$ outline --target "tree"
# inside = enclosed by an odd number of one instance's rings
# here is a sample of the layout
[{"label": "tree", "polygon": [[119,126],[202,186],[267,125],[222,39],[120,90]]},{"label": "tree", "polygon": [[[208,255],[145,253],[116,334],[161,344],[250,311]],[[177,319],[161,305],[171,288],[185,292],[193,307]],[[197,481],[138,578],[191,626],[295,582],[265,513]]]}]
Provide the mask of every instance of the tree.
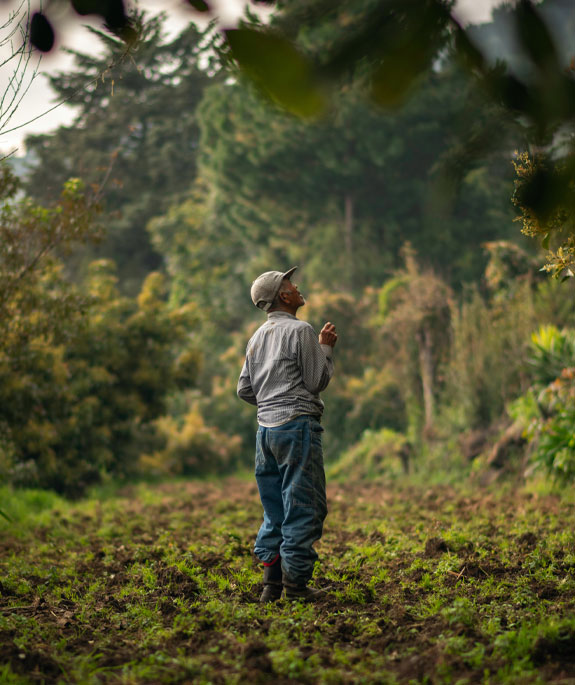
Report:
[{"label": "tree", "polygon": [[483,241],[508,236],[513,215],[509,197],[512,191],[512,168],[503,153],[494,154],[488,163],[471,165],[460,185],[460,193],[448,206],[443,204],[441,166],[450,151],[458,131],[472,120],[483,123],[493,119],[484,102],[468,90],[461,73],[452,62],[429,76],[402,110],[385,115],[368,105],[360,94],[361,84],[350,81],[334,100],[332,111],[322,119],[309,123],[272,109],[242,82],[218,84],[208,90],[199,110],[201,130],[201,173],[212,191],[206,221],[212,232],[232,241],[245,263],[264,264],[275,260],[304,264],[307,279],[325,284],[335,281],[351,289],[381,282],[393,268],[403,242],[410,239],[440,272],[447,272],[453,284],[482,274],[484,260],[479,248]]},{"label": "tree", "polygon": [[26,355],[28,341],[47,335],[59,340],[65,338],[65,331],[61,331],[61,321],[71,313],[82,309],[83,299],[67,293],[66,283],[62,276],[61,265],[56,257],[56,251],[67,251],[88,240],[98,240],[101,229],[95,221],[99,211],[98,198],[85,192],[83,184],[77,179],[71,179],[64,185],[58,205],[50,207],[42,207],[26,199],[16,199],[21,190],[20,183],[4,162],[0,167],[0,195],[2,202],[0,213],[0,346],[4,363],[15,364],[20,355]]},{"label": "tree", "polygon": [[[277,13],[270,27],[263,27],[252,14],[240,28],[226,31],[220,52],[227,65],[251,80],[269,100],[302,117],[316,117],[329,109],[328,83],[338,92],[343,81],[361,72],[366,94],[379,105],[390,110],[404,103],[424,74],[432,70],[439,56],[450,43],[473,86],[483,92],[500,110],[500,120],[511,123],[537,152],[532,152],[532,172],[520,178],[521,197],[518,203],[529,234],[545,236],[557,236],[557,249],[551,254],[550,269],[568,275],[575,249],[567,237],[573,232],[571,197],[575,183],[573,108],[575,97],[575,73],[566,71],[561,40],[549,29],[540,9],[530,0],[520,0],[511,15],[504,9],[495,18],[514,30],[517,40],[516,56],[511,69],[504,64],[492,64],[474,29],[463,29],[454,13],[454,0],[375,0],[328,2],[324,0],[276,1]],[[458,170],[460,179],[472,160],[483,155],[485,140],[503,142],[503,126],[489,127],[480,132],[472,130],[464,135]],[[111,29],[130,41],[133,37],[122,0],[107,3],[76,4],[79,11],[103,15]],[[53,28],[43,15],[38,15],[39,41],[31,40],[42,49],[50,49],[53,43]],[[573,21],[575,10],[568,0],[546,0],[545,8],[560,9],[565,23]],[[553,152],[553,145],[561,131],[568,131],[567,142]],[[197,10],[210,14],[210,5],[202,0],[190,3]],[[348,202],[345,215],[351,216]]]},{"label": "tree", "polygon": [[[431,69],[440,52],[451,42],[456,56],[476,88],[480,89],[500,110],[500,120],[512,125],[534,149],[530,166],[520,179],[518,201],[528,234],[545,236],[545,248],[552,233],[557,238],[558,248],[551,254],[550,269],[570,276],[569,264],[575,257],[572,235],[575,228],[572,198],[575,185],[575,131],[573,124],[575,93],[575,70],[569,70],[560,44],[531,0],[520,0],[513,12],[511,22],[517,36],[520,73],[515,73],[503,63],[492,64],[471,31],[462,28],[453,13],[453,3],[446,0],[418,0],[408,3],[388,0],[330,3],[320,0],[302,2],[278,2],[279,19],[273,26],[277,33],[255,26],[245,26],[227,33],[227,56],[268,98],[295,113],[315,117],[328,106],[320,88],[322,78],[338,85],[351,73],[363,72],[366,91],[374,101],[386,108],[395,108],[404,101],[422,75]],[[503,145],[505,125],[477,132],[472,129],[463,139],[463,159],[470,160],[482,155],[482,142],[489,138]],[[548,0],[548,6],[560,6],[564,21],[574,22],[575,8],[561,0]],[[459,175],[469,167],[460,164]],[[267,60],[258,59],[263,52]]]},{"label": "tree", "polygon": [[151,245],[145,227],[152,217],[163,213],[180,193],[191,186],[196,174],[196,160],[199,132],[194,111],[210,78],[197,65],[206,35],[190,24],[174,41],[164,43],[162,33],[162,17],[146,20],[142,14],[136,18],[141,27],[140,39],[128,47],[118,39],[92,28],[103,44],[104,54],[100,56],[74,52],[76,67],[74,71],[58,74],[49,80],[58,99],[70,98],[69,103],[78,110],[73,125],[61,127],[53,134],[30,136],[26,144],[39,160],[27,181],[28,193],[43,201],[53,198],[59,185],[71,175],[82,178],[86,183],[94,183],[111,162],[113,166],[105,197],[107,239],[97,253],[89,252],[85,260],[95,257],[113,258],[117,261],[121,285],[127,292],[135,292],[146,273],[161,265],[161,258]]},{"label": "tree", "polygon": [[0,190],[3,201],[0,224],[0,473],[14,483],[51,488],[78,496],[88,484],[99,482],[105,474],[128,475],[137,468],[142,439],[154,443],[154,420],[165,412],[167,396],[178,387],[188,387],[195,382],[200,361],[188,335],[198,319],[193,305],[171,308],[166,301],[167,287],[160,273],[149,274],[137,299],[119,295],[113,264],[103,261],[94,262],[82,286],[74,286],[64,277],[62,261],[55,255],[98,236],[99,228],[95,221],[99,206],[77,179],[66,183],[57,205],[43,208],[27,198],[18,198],[19,183],[3,163]]},{"label": "tree", "polygon": [[[421,392],[423,410],[423,433],[428,436],[433,435],[438,391],[439,367],[449,343],[450,312],[452,295],[448,286],[429,269],[424,269],[418,264],[412,247],[408,243],[403,250],[405,265],[380,291],[379,314],[382,326],[382,335],[392,342],[405,370],[409,374],[410,369],[417,369],[414,375],[420,388],[410,389],[416,398]],[[409,406],[409,397],[405,404]]]},{"label": "tree", "polygon": [[[60,318],[58,336],[44,332],[28,340],[17,357],[3,356],[0,366],[1,387],[0,398],[0,470],[15,484],[48,488],[73,496],[80,496],[87,487],[110,477],[121,478],[138,474],[140,454],[151,446],[161,448],[164,438],[157,433],[155,421],[166,412],[168,396],[177,388],[193,385],[197,372],[197,355],[191,353],[189,334],[196,318],[193,306],[171,310],[163,299],[162,277],[158,273],[149,275],[137,300],[121,296],[115,286],[116,280],[111,263],[102,260],[92,263],[85,285],[76,292],[85,299],[83,317]],[[35,310],[19,317],[26,322],[39,317]]]}]

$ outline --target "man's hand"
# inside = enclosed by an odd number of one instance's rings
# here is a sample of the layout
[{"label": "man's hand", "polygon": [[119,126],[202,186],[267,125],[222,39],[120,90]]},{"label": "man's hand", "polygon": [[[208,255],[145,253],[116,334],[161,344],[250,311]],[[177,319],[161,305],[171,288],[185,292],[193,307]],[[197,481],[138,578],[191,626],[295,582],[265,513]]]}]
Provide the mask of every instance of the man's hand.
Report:
[{"label": "man's hand", "polygon": [[336,331],[335,325],[328,321],[323,327],[320,332],[319,337],[319,344],[326,344],[334,348],[338,338]]}]

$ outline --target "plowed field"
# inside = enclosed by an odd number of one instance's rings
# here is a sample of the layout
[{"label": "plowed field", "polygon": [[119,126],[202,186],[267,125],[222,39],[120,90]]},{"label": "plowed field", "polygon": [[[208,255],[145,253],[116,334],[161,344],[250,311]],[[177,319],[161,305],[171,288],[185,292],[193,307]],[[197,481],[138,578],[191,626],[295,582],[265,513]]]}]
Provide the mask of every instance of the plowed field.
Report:
[{"label": "plowed field", "polygon": [[274,605],[259,605],[261,569],[251,553],[261,515],[257,491],[252,480],[235,478],[217,482],[194,482],[130,487],[111,498],[57,506],[0,527],[0,682],[68,683],[575,683],[575,506],[570,498],[526,493],[466,492],[446,487],[418,488],[391,485],[329,486],[330,511],[318,550],[320,558],[313,584],[327,589],[326,600],[312,606],[282,600]]}]

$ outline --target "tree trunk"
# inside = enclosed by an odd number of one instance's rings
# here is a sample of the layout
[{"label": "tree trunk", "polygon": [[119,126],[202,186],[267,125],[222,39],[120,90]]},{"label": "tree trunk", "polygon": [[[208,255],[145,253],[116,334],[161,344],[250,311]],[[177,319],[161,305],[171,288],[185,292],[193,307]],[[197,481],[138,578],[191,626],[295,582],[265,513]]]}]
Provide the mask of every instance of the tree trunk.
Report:
[{"label": "tree trunk", "polygon": [[354,228],[353,203],[353,199],[350,194],[346,194],[345,197],[344,220],[344,243],[347,256],[347,260],[350,285],[353,283],[354,265],[353,267],[353,232]]},{"label": "tree trunk", "polygon": [[420,373],[421,377],[423,392],[424,414],[425,421],[424,430],[424,434],[429,434],[433,431],[434,415],[434,392],[433,394],[434,378],[433,349],[431,331],[426,327],[417,334],[419,350]]}]

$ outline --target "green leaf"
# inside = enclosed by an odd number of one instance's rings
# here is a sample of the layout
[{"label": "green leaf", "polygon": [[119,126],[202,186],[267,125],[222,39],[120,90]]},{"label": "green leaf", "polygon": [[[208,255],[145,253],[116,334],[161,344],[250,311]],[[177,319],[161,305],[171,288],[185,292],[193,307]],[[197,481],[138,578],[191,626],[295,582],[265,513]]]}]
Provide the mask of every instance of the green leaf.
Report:
[{"label": "green leaf", "polygon": [[406,44],[402,46],[391,54],[387,54],[382,64],[376,71],[372,80],[371,96],[376,103],[386,108],[396,108],[404,102],[416,80],[426,69],[429,65],[430,59],[421,48],[417,48]]},{"label": "green leaf", "polygon": [[287,40],[272,33],[243,28],[225,31],[231,54],[243,73],[272,101],[294,114],[306,118],[319,116],[325,109],[325,101],[316,81],[311,63]]},{"label": "green leaf", "polygon": [[82,16],[93,14],[97,14],[101,13],[102,9],[102,3],[98,0],[71,0],[72,6],[76,12]]},{"label": "green leaf", "polygon": [[13,522],[13,519],[1,509],[0,510],[0,516],[4,518],[7,521],[11,523]]},{"label": "green leaf", "polygon": [[187,0],[188,2],[196,11],[204,13],[206,12],[210,12],[210,8],[208,4],[203,0]]},{"label": "green leaf", "polygon": [[550,238],[550,232],[546,233],[542,241],[541,246],[546,250],[550,249],[549,248]]},{"label": "green leaf", "polygon": [[372,79],[371,96],[376,103],[386,108],[395,108],[402,104],[418,77],[430,68],[433,59],[442,44],[442,38],[448,16],[445,7],[440,3],[432,3],[428,5],[422,3],[421,12],[405,13],[404,20],[395,22],[395,31],[380,48],[380,65],[376,70]]},{"label": "green leaf", "polygon": [[545,224],[557,215],[566,196],[565,181],[548,160],[547,164],[540,163],[525,180],[522,186],[517,189],[515,195],[521,206],[528,208],[541,224]]},{"label": "green leaf", "polygon": [[470,39],[466,32],[462,28],[458,27],[455,34],[455,51],[460,62],[469,70],[474,70],[483,71],[485,66],[485,59],[482,53]]},{"label": "green leaf", "polygon": [[30,25],[30,41],[32,45],[42,52],[48,52],[53,48],[55,40],[55,36],[53,28],[47,18],[40,11],[33,14]]},{"label": "green leaf", "polygon": [[486,75],[483,82],[491,96],[509,110],[533,116],[534,106],[532,94],[524,83],[511,74],[503,72],[499,68],[495,68]]},{"label": "green leaf", "polygon": [[544,69],[553,68],[558,71],[558,59],[554,41],[547,27],[529,0],[520,0],[515,15],[518,36],[526,53],[538,67]]}]

